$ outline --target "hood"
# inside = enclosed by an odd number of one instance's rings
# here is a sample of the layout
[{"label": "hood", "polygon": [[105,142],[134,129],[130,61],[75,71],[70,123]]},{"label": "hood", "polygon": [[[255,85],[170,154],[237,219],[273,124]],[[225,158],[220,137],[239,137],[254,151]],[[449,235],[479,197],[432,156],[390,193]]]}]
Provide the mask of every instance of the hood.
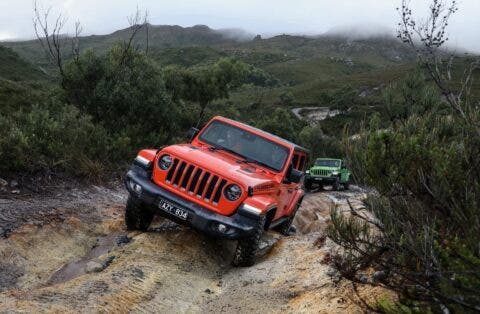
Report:
[{"label": "hood", "polygon": [[206,147],[199,147],[188,144],[180,144],[166,147],[162,151],[162,153],[167,153],[172,155],[172,157],[177,157],[212,172],[220,175],[228,180],[232,181],[244,186],[244,188],[251,187],[270,182],[276,174],[261,167],[254,164],[239,163],[243,158],[220,150],[211,151]]},{"label": "hood", "polygon": [[311,170],[319,170],[334,171],[338,171],[341,169],[338,167],[328,167],[318,166],[314,166],[309,169]]}]

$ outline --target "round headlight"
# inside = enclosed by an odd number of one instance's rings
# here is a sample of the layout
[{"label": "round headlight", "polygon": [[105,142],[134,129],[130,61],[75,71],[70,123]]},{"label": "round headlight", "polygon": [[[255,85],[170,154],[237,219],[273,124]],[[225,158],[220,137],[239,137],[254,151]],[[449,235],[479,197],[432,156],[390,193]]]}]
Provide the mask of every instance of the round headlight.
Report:
[{"label": "round headlight", "polygon": [[235,201],[239,199],[241,196],[242,192],[241,187],[235,184],[229,184],[224,190],[224,194],[226,198],[230,201]]},{"label": "round headlight", "polygon": [[166,170],[171,166],[172,162],[173,161],[171,156],[167,155],[162,155],[164,156],[161,156],[158,162],[159,167],[163,170]]}]

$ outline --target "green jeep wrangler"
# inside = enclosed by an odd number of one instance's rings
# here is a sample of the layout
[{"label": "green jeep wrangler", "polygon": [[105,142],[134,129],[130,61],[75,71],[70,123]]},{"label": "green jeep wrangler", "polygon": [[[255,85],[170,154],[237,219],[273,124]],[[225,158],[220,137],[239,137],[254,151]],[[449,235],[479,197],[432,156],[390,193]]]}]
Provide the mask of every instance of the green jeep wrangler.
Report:
[{"label": "green jeep wrangler", "polygon": [[344,185],[343,186],[346,191],[349,187],[350,176],[350,172],[345,166],[345,162],[340,159],[322,158],[318,158],[310,169],[306,171],[306,174],[304,184],[306,189],[312,189],[313,184],[318,184],[322,189],[324,185],[331,185],[335,191],[339,189],[340,185]]}]

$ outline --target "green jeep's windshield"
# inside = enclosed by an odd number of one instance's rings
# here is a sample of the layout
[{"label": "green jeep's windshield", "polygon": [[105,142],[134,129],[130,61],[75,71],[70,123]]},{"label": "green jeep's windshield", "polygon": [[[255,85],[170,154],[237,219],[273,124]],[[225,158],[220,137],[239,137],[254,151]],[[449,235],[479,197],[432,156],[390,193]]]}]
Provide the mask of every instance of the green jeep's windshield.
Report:
[{"label": "green jeep's windshield", "polygon": [[276,171],[282,170],[289,154],[288,148],[252,133],[229,124],[219,121],[213,121],[202,133],[199,138],[203,141],[220,149],[224,149],[237,155],[251,162],[259,164]]},{"label": "green jeep's windshield", "polygon": [[342,163],[338,160],[324,160],[320,159],[315,161],[315,166],[326,167],[333,167],[337,168],[340,167],[340,163]]}]

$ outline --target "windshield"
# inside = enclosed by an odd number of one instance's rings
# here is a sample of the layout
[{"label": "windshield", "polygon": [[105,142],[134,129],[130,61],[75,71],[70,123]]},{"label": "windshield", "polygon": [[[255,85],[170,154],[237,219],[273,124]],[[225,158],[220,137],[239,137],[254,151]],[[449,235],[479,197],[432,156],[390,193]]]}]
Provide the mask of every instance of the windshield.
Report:
[{"label": "windshield", "polygon": [[336,167],[336,168],[340,167],[340,160],[316,160],[315,165],[315,166],[326,167]]},{"label": "windshield", "polygon": [[199,139],[216,147],[226,149],[250,161],[261,164],[276,171],[282,170],[289,154],[288,148],[273,142],[247,131],[219,121],[213,121],[203,132]]}]

